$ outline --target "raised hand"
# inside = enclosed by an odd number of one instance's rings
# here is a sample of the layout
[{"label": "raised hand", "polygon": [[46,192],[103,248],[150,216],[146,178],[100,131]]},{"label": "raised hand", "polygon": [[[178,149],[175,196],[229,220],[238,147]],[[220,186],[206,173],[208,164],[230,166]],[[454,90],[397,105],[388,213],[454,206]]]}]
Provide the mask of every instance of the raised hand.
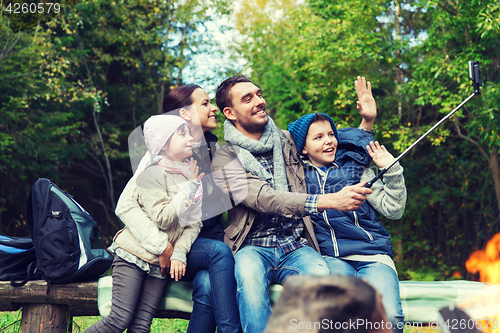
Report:
[{"label": "raised hand", "polygon": [[197,166],[197,161],[192,158],[191,157],[191,162],[190,177],[193,181],[197,183],[202,179],[205,174],[206,173],[203,173],[199,174],[200,168],[201,167]]},{"label": "raised hand", "polygon": [[363,117],[363,121],[368,123],[370,128],[363,127],[370,130],[374,120],[377,115],[377,112],[375,100],[372,94],[371,83],[366,81],[364,77],[357,76],[357,80],[355,82],[355,88],[357,95],[358,99],[357,103],[357,107],[359,114]]},{"label": "raised hand", "polygon": [[375,143],[372,140],[369,145],[365,146],[369,154],[372,158],[373,160],[379,168],[384,168],[390,165],[395,159],[392,154],[388,152],[384,145],[381,146],[377,140]]}]

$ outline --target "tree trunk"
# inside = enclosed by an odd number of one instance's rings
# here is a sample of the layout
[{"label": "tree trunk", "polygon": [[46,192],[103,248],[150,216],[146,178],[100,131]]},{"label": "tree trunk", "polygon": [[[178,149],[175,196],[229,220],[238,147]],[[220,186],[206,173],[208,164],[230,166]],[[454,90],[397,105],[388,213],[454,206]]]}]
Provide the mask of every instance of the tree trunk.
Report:
[{"label": "tree trunk", "polygon": [[491,154],[490,155],[489,164],[490,162],[490,167],[492,174],[494,185],[497,202],[498,212],[499,210],[499,217],[500,215],[500,169],[499,165],[498,148],[494,147]]},{"label": "tree trunk", "polygon": [[[165,93],[165,80],[162,79],[164,78],[159,78],[160,82],[159,83],[159,92],[158,89],[156,93],[157,101],[157,114],[162,114],[163,112],[163,101]],[[134,127],[135,129],[135,124]]]},{"label": "tree trunk", "polygon": [[[401,28],[400,17],[401,7],[399,1],[395,1],[394,15],[395,15],[394,23],[395,33],[395,38],[398,43],[398,49],[395,51],[396,59],[395,63],[398,63],[401,53],[400,49],[399,49],[402,38],[401,33]],[[396,90],[398,99],[398,113],[399,121],[401,124],[402,114],[402,105],[401,90],[403,82],[404,77],[401,68],[401,61],[395,69],[395,77],[394,81],[396,86]]]},{"label": "tree trunk", "polygon": [[68,311],[68,306],[59,304],[27,304],[23,306],[21,325],[21,333],[72,333],[72,321]]},{"label": "tree trunk", "polygon": [[492,151],[488,156],[487,150],[483,149],[479,142],[461,133],[461,130],[457,120],[455,120],[455,127],[457,131],[459,137],[474,144],[485,158],[488,162],[492,175],[496,197],[497,203],[498,213],[497,218],[500,218],[500,170],[498,152],[498,148],[493,146]]},{"label": "tree trunk", "polygon": [[[100,126],[97,119],[97,111],[95,105],[94,106],[92,115],[98,136],[99,142],[101,146],[102,151],[105,163],[107,168],[102,170],[103,175],[106,185],[110,199],[110,202],[112,206],[112,210],[113,212],[116,208],[114,194],[114,188],[112,175],[112,171],[110,165],[109,158],[106,149]],[[105,205],[104,207],[105,211],[107,209]]]}]

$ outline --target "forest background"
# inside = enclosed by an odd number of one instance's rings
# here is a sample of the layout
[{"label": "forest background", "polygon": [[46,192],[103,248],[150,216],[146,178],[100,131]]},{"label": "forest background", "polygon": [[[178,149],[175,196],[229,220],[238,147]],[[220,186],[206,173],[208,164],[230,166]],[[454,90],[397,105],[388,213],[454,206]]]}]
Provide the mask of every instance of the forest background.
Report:
[{"label": "forest background", "polygon": [[[497,0],[382,1],[344,0],[247,0],[234,3],[228,0],[126,0],[58,1],[60,12],[47,13],[47,1],[3,1],[0,17],[0,235],[28,236],[26,225],[26,203],[31,186],[40,177],[48,178],[73,195],[95,218],[107,246],[122,223],[113,213],[117,199],[132,173],[128,150],[128,135],[151,115],[162,113],[161,102],[171,88],[181,84],[198,83],[213,96],[216,85],[231,75],[243,73],[262,89],[271,115],[281,128],[306,113],[317,111],[331,115],[339,127],[358,126],[360,119],[355,106],[354,80],[358,74],[371,81],[379,113],[375,123],[376,137],[396,156],[474,91],[468,77],[468,60],[479,60],[484,82],[481,95],[473,99],[402,161],[408,192],[407,209],[400,220],[382,220],[392,237],[396,263],[401,280],[477,279],[476,275],[467,273],[464,263],[473,251],[482,247],[500,228],[500,177],[498,151],[500,143],[500,4]],[[23,13],[13,13],[16,4],[42,4],[43,14]],[[219,113],[217,135],[222,138],[223,115]]]}]

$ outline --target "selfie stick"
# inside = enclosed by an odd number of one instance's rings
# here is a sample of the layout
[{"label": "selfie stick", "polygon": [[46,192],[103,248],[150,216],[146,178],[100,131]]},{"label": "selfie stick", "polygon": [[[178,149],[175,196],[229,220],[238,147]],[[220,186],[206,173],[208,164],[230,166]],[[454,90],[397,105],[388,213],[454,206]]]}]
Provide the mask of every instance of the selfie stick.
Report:
[{"label": "selfie stick", "polygon": [[365,188],[371,188],[374,183],[385,174],[387,170],[391,168],[394,164],[398,162],[405,156],[419,143],[429,134],[433,131],[449,118],[464,105],[471,99],[476,95],[480,94],[480,87],[482,84],[481,72],[479,62],[475,60],[469,62],[469,77],[471,81],[474,88],[474,92],[466,99],[453,110],[448,114],[444,117],[424,134],[419,138],[409,147],[394,160],[388,167],[380,169],[378,175],[364,185]]}]

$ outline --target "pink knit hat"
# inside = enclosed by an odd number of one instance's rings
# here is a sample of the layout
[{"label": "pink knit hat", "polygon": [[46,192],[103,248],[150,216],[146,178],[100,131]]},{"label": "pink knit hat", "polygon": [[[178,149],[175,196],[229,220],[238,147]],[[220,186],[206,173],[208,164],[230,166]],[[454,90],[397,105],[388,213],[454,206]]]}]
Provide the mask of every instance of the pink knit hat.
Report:
[{"label": "pink knit hat", "polygon": [[160,115],[151,116],[144,124],[144,131],[145,141],[148,149],[154,157],[159,153],[169,139],[181,125],[186,124],[187,126],[187,122],[179,116],[173,115],[167,115],[164,114]]}]

